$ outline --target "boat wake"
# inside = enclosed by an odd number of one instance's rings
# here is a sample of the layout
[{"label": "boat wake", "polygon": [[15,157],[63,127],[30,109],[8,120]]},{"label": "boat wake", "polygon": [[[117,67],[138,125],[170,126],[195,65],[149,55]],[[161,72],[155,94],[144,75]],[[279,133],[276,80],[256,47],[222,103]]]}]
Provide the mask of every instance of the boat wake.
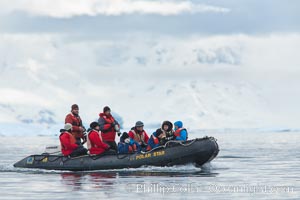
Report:
[{"label": "boat wake", "polygon": [[194,164],[190,163],[191,164],[179,165],[171,166],[171,167],[143,166],[139,168],[127,168],[121,169],[99,170],[75,172],[64,170],[65,171],[59,170],[50,170],[31,168],[16,168],[11,164],[4,165],[0,165],[0,172],[9,172],[21,173],[44,174],[69,174],[67,173],[75,174],[79,174],[100,173],[117,173],[121,175],[126,175],[131,176],[129,175],[138,176],[139,174],[144,175],[171,175],[169,176],[176,175],[182,175],[182,176],[190,174],[209,175],[214,175],[216,174],[214,166],[210,163],[206,163],[206,164],[200,167],[196,167]]}]

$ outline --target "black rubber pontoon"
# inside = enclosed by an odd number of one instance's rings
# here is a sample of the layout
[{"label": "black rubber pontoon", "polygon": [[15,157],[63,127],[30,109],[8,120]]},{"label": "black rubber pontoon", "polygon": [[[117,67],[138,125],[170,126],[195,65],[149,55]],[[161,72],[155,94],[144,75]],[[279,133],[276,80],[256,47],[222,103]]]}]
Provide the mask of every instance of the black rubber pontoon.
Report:
[{"label": "black rubber pontoon", "polygon": [[213,137],[206,137],[204,138],[191,140],[183,142],[177,141],[169,141],[166,145],[155,148],[148,152],[129,154],[106,155],[94,156],[88,155],[76,157],[67,157],[56,155],[31,155],[14,164],[14,167],[25,168],[34,168],[52,170],[65,170],[76,171],[99,170],[112,169],[133,168],[137,168],[143,166],[167,166],[180,165],[190,163],[194,163],[198,166],[201,166],[205,163],[210,161],[216,157],[219,151],[218,145],[216,141]]}]

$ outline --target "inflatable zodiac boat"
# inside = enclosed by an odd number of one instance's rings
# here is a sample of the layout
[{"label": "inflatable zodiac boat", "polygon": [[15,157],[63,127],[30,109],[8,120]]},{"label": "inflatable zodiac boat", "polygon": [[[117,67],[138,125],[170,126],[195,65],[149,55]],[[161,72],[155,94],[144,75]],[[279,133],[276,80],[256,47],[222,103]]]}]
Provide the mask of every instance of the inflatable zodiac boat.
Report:
[{"label": "inflatable zodiac boat", "polygon": [[219,151],[219,148],[215,138],[211,137],[206,137],[185,141],[169,141],[164,145],[151,150],[152,151],[129,154],[113,154],[91,155],[87,155],[76,157],[67,157],[60,155],[45,154],[33,155],[27,157],[14,164],[14,167],[23,168],[34,168],[52,170],[86,171],[95,170],[120,169],[125,168],[137,168],[143,166],[165,166],[182,165],[190,163],[194,163],[196,166],[200,166],[214,159],[217,155]]}]

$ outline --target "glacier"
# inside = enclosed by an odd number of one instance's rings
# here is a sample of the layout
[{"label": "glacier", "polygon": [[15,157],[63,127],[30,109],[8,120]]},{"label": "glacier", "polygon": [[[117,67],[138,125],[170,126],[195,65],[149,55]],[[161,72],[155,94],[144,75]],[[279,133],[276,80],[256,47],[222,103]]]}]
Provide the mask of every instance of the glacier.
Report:
[{"label": "glacier", "polygon": [[[165,120],[182,120],[188,129],[201,130],[291,130],[298,129],[298,121],[299,113],[295,110],[300,96],[298,75],[299,71],[298,66],[300,62],[296,55],[295,44],[300,44],[300,35],[295,34],[287,35],[256,36],[240,35],[214,36],[195,36],[187,38],[159,37],[143,39],[138,33],[135,38],[127,37],[117,40],[73,40],[64,35],[54,34],[26,35],[18,34],[12,35],[0,34],[0,121],[1,135],[23,132],[27,134],[42,132],[42,134],[56,134],[63,125],[64,118],[70,111],[70,106],[74,103],[79,104],[81,117],[86,126],[91,122],[97,120],[99,114],[104,106],[109,105],[114,113],[118,115],[123,122],[124,130],[129,129],[138,120],[144,121],[146,127],[152,130],[160,126],[161,122]],[[275,49],[279,47],[283,47],[279,55]]]}]

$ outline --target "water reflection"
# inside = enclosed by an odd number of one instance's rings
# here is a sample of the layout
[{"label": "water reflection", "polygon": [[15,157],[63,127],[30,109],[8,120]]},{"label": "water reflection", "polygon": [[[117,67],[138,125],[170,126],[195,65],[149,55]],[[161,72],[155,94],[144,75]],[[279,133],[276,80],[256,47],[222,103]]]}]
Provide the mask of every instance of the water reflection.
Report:
[{"label": "water reflection", "polygon": [[108,188],[112,187],[115,183],[115,179],[117,178],[117,173],[104,173],[92,172],[94,173],[89,173],[85,175],[91,184],[92,187],[98,189]]},{"label": "water reflection", "polygon": [[151,180],[156,177],[159,178],[165,178],[167,179],[171,177],[214,177],[218,175],[218,173],[214,173],[210,170],[206,169],[203,169],[199,171],[187,172],[177,172],[179,171],[172,172],[170,168],[169,171],[144,171],[140,170],[134,171],[108,171],[102,172],[104,171],[90,172],[69,172],[61,173],[61,180],[62,184],[68,186],[72,186],[73,190],[82,190],[87,184],[90,187],[100,189],[114,187],[115,184],[120,184],[120,182],[127,182],[136,181],[139,179],[147,179]]},{"label": "water reflection", "polygon": [[62,173],[61,175],[62,179],[62,183],[65,185],[70,186],[72,186],[74,190],[79,190],[81,189],[82,181],[82,176],[81,174],[73,173]]},{"label": "water reflection", "polygon": [[200,170],[202,171],[188,172],[177,172],[179,171],[172,172],[172,169],[170,168],[169,172],[163,171],[164,172],[156,171],[128,171],[118,172],[119,177],[159,177],[179,177],[194,176],[192,177],[201,176],[216,176],[217,174],[210,171]]}]

